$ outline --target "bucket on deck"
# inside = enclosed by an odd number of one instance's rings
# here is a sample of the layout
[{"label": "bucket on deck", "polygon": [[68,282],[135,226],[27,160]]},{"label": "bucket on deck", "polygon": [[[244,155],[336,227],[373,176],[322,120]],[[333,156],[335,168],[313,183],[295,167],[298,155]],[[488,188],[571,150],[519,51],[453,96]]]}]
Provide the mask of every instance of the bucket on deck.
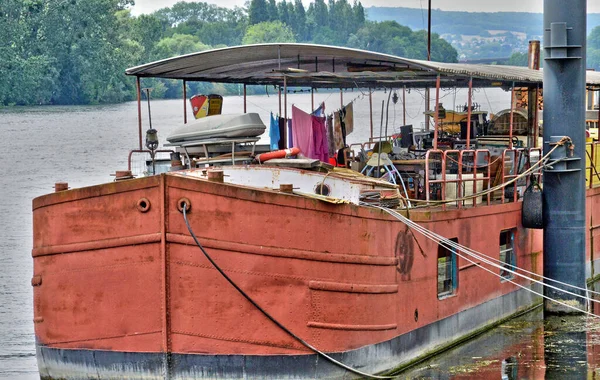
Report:
[{"label": "bucket on deck", "polygon": [[223,97],[215,94],[209,95],[195,95],[190,98],[190,104],[191,104],[194,116],[197,119],[208,116],[221,114],[222,111]]}]

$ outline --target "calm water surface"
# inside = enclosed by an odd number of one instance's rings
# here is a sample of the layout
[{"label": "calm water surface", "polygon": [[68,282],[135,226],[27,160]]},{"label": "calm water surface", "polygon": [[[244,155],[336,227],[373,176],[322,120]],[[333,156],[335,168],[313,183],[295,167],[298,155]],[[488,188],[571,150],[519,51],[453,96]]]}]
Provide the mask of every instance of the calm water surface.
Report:
[{"label": "calm water surface", "polygon": [[[0,184],[0,379],[38,379],[34,345],[31,280],[32,274],[32,237],[31,202],[33,198],[53,191],[54,182],[64,181],[74,188],[112,181],[110,174],[127,168],[127,155],[129,150],[137,147],[136,103],[126,103],[121,105],[22,108],[0,109],[0,161],[3,171]],[[508,323],[465,345],[417,366],[400,378],[446,379],[481,378],[508,379],[577,378],[596,378],[596,367],[600,328],[583,318],[557,321],[564,331],[558,333],[544,325],[538,312]],[[182,101],[169,100],[152,102],[152,119],[154,128],[158,129],[161,141],[182,122]],[[344,102],[355,100],[355,132],[348,137],[350,143],[366,140],[369,135],[369,103],[367,94],[356,91],[344,93]],[[509,105],[510,95],[499,90],[475,92],[475,102],[482,104],[482,109],[497,112]],[[419,129],[422,125],[424,106],[423,93],[413,91],[407,95],[407,121]],[[249,96],[248,112],[259,112],[264,122],[268,123],[269,112],[278,110],[277,96]],[[390,105],[388,120],[388,131],[396,131],[403,122],[402,104]],[[456,94],[452,91],[444,92],[443,105],[449,109],[466,102],[464,89]],[[316,102],[326,101],[327,112],[340,107],[340,94],[335,93],[316,93]],[[381,102],[389,96],[382,92],[373,95],[374,123],[377,136],[381,120]],[[295,94],[288,97],[288,105],[294,104],[307,112],[310,107],[310,96]],[[224,103],[224,114],[241,110],[241,97],[227,97]],[[144,105],[144,129],[148,128],[147,111]],[[545,348],[549,341],[556,349]]]}]

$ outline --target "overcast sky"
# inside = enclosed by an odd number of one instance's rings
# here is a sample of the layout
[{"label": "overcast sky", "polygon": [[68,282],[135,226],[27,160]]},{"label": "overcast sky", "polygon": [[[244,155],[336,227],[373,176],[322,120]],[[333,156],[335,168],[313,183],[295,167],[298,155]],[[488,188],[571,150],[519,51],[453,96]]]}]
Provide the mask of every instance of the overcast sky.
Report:
[{"label": "overcast sky", "polygon": [[[436,9],[456,11],[484,11],[488,12],[505,11],[528,12],[542,13],[543,9],[543,0],[432,0],[432,7]],[[386,6],[401,7],[422,8],[426,9],[429,0],[361,0],[363,7],[376,6]],[[181,0],[135,0],[134,14],[148,13],[164,7],[169,7]],[[223,7],[229,7],[238,6],[243,7],[246,0],[203,0],[206,2],[216,4]],[[600,0],[587,0],[588,13],[600,13]],[[313,1],[307,0],[302,0],[306,7]],[[564,0],[565,4],[568,4],[569,0]],[[351,4],[353,0],[348,0]]]}]

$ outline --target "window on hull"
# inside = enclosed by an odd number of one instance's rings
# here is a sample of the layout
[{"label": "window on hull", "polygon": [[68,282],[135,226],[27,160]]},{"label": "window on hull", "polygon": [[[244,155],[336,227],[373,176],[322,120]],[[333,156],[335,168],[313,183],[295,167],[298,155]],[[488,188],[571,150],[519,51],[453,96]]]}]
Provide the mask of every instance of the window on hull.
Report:
[{"label": "window on hull", "polygon": [[510,271],[515,269],[516,265],[516,255],[514,242],[515,234],[515,229],[501,231],[499,239],[499,245],[500,253],[499,258],[503,267],[500,271],[501,279],[504,280],[509,280],[514,278],[514,274]]},{"label": "window on hull", "polygon": [[[441,299],[455,294],[458,286],[458,279],[457,256],[454,249],[441,244],[438,246],[437,267],[438,265],[437,290],[438,298]],[[458,238],[447,239],[458,244]]]}]

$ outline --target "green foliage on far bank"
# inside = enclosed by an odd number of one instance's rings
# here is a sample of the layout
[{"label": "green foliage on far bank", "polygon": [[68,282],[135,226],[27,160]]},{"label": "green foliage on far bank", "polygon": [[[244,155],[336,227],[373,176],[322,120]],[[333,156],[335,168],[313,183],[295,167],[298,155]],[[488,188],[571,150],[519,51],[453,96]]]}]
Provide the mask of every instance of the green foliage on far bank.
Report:
[{"label": "green foliage on far bank", "polygon": [[[305,9],[301,0],[250,0],[247,9],[236,7],[231,9],[200,2],[181,2],[148,15],[132,16],[130,10],[133,0],[1,0],[0,8],[0,105],[65,104],[93,104],[128,101],[135,98],[134,79],[124,75],[125,68],[174,56],[220,47],[263,42],[301,42],[353,47],[412,58],[426,59],[426,34],[422,31],[415,32],[394,22],[367,22],[363,6],[357,0],[351,4],[346,0],[316,0]],[[181,84],[176,81],[152,79],[143,79],[143,86],[153,87],[153,98],[181,96]],[[457,51],[437,35],[432,36],[432,59],[454,63],[457,59]],[[238,93],[238,86],[207,83],[189,83],[191,92]]]}]

